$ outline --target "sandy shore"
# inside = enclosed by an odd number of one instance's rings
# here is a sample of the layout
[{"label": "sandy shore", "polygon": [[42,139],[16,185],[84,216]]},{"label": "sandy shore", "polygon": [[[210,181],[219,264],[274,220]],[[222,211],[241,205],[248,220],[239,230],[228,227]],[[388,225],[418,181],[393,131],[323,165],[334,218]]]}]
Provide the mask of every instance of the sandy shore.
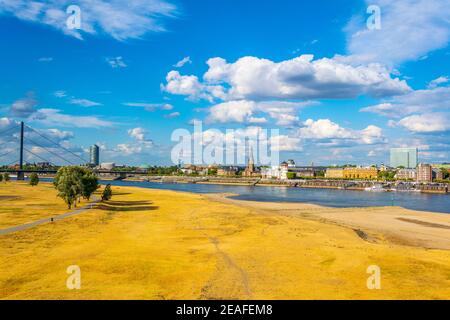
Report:
[{"label": "sandy shore", "polygon": [[211,194],[206,196],[209,200],[238,205],[254,209],[260,212],[274,212],[283,215],[291,215],[327,223],[331,223],[358,231],[359,235],[369,241],[376,242],[384,239],[397,244],[427,248],[450,250],[450,214],[409,210],[401,207],[380,207],[358,208],[332,208],[313,204],[297,203],[263,202],[236,200],[229,197],[234,194]]},{"label": "sandy shore", "polygon": [[[113,187],[113,200],[96,205],[85,213],[11,234],[0,236],[0,299],[447,299],[450,295],[450,252],[448,248],[449,230],[444,227],[449,225],[448,215],[412,212],[399,208],[335,209],[306,204],[245,202],[229,199],[222,195],[203,195],[166,190],[146,189],[130,187]],[[64,205],[50,186],[43,184],[33,188],[24,183],[0,184],[1,203],[8,204],[0,207],[6,225],[26,222],[47,214],[49,208],[62,209]],[[81,290],[70,290],[66,287],[67,267],[78,265],[81,271]],[[367,268],[374,265],[379,266],[381,273],[381,290],[370,290],[367,286]]]}]

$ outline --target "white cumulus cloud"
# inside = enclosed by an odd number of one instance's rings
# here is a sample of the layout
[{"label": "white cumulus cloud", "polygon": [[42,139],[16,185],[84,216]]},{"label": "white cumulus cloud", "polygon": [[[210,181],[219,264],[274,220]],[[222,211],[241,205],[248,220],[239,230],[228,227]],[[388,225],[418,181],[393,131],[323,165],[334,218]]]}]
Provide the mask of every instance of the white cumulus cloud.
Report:
[{"label": "white cumulus cloud", "polygon": [[416,90],[404,95],[396,96],[379,104],[366,107],[361,109],[362,112],[370,112],[394,118],[399,118],[409,114],[446,110],[450,109],[450,87],[436,87],[430,89]]},{"label": "white cumulus cloud", "polygon": [[399,120],[397,124],[413,132],[422,133],[430,133],[450,131],[450,113],[441,113],[438,112],[434,113],[428,113],[417,115],[412,115]]}]

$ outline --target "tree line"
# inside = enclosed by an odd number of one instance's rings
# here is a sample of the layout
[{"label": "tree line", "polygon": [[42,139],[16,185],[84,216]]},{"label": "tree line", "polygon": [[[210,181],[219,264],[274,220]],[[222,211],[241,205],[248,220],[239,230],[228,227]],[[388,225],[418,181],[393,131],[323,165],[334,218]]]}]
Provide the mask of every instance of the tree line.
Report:
[{"label": "tree line", "polygon": [[99,187],[98,178],[90,169],[77,166],[67,166],[59,169],[54,179],[53,183],[58,193],[58,197],[62,198],[68,206],[69,210],[80,202],[82,198],[89,200],[92,195]]}]

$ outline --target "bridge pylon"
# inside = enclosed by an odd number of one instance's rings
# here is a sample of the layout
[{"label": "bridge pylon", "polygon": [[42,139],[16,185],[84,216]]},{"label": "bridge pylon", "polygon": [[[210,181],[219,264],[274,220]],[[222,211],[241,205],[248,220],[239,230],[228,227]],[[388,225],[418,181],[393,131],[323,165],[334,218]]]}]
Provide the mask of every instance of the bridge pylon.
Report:
[{"label": "bridge pylon", "polygon": [[23,169],[23,160],[24,142],[24,123],[22,120],[21,124],[20,133],[20,154],[19,167],[20,171],[17,172],[17,180],[24,180],[25,178],[24,172],[22,171]]}]

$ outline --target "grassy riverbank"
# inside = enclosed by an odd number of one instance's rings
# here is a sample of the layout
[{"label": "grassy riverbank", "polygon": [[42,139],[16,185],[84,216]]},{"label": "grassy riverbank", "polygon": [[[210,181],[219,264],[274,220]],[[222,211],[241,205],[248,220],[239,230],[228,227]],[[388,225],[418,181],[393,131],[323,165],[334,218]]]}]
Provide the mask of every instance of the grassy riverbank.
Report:
[{"label": "grassy riverbank", "polygon": [[[67,206],[57,195],[55,188],[51,183],[42,183],[38,186],[30,186],[28,182],[23,182],[12,181],[8,182],[0,182],[0,230],[17,225],[32,222],[43,218],[47,218],[55,215],[62,214],[68,211]],[[83,199],[78,206],[82,206],[87,203]]]},{"label": "grassy riverbank", "polygon": [[[267,299],[444,299],[450,297],[450,251],[442,249],[426,249],[428,242],[412,242],[398,241],[401,237],[370,225],[360,226],[358,233],[353,230],[364,220],[377,221],[393,208],[376,208],[379,215],[373,214],[373,209],[330,209],[311,205],[295,206],[288,204],[248,204],[186,193],[125,187],[113,187],[114,197],[110,202],[97,205],[95,209],[67,219],[0,237],[0,299]],[[2,228],[64,211],[65,206],[49,184],[41,184],[33,189],[22,183],[0,184],[0,211]],[[449,215],[434,214],[424,217],[397,207],[399,215],[432,223],[446,240],[450,239],[449,232],[444,226],[450,226]],[[66,289],[67,269],[71,264],[81,267],[81,290]],[[365,272],[370,265],[378,265],[381,269],[381,290],[369,290],[365,284],[369,275]],[[337,221],[339,211],[350,218],[351,214],[367,217],[361,220]],[[427,226],[410,222],[412,230],[426,230]],[[413,232],[412,237],[422,238],[422,234]]]}]

